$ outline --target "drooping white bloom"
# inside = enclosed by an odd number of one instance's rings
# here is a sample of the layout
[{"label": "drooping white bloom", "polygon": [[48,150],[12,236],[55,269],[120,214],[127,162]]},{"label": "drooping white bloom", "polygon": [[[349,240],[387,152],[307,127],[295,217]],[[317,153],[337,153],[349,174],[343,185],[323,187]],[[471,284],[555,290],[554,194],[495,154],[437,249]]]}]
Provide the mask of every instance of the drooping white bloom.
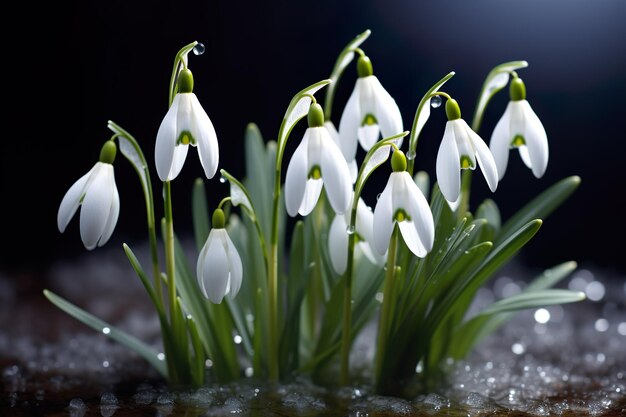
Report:
[{"label": "drooping white bloom", "polygon": [[332,139],[328,131],[323,125],[323,113],[319,104],[313,103],[309,112],[316,112],[314,127],[310,127],[306,130],[301,142],[295,151],[288,165],[285,181],[285,199],[287,212],[291,217],[299,213],[304,216],[309,214],[316,205],[323,185],[333,210],[337,213],[342,214],[348,209],[351,197],[351,182],[349,169],[347,163],[338,147]]},{"label": "drooping white bloom", "polygon": [[[161,181],[170,181],[176,178],[181,170],[187,155],[189,145],[198,147],[199,158],[207,178],[211,178],[215,175],[219,160],[219,148],[216,133],[211,121],[199,102],[195,94],[191,90],[194,82],[191,80],[191,87],[182,89],[174,98],[172,103],[158,130],[155,148],[155,162],[158,175]],[[179,77],[191,77],[191,72],[183,69]]]},{"label": "drooping white bloom", "polygon": [[118,219],[120,206],[119,196],[114,177],[113,164],[104,162],[97,162],[91,170],[75,182],[69,189],[63,198],[58,211],[57,222],[59,231],[63,233],[79,207],[82,206],[80,217],[80,233],[83,244],[89,250],[102,246],[108,241],[112,234]]},{"label": "drooping white bloom", "polygon": [[539,178],[543,176],[547,167],[549,152],[546,132],[541,122],[525,98],[525,88],[520,78],[516,78],[511,83],[511,99],[503,115],[496,125],[491,137],[490,146],[497,168],[499,179],[503,177],[507,167],[510,148],[517,148],[525,165],[531,169],[535,177]]},{"label": "drooping white bloom", "polygon": [[243,269],[241,259],[235,247],[226,230],[227,229],[214,227],[210,232],[206,242],[201,251],[197,263],[197,278],[199,286],[204,296],[214,303],[218,305],[227,294],[231,299],[236,296],[241,286]]},{"label": "drooping white bloom", "polygon": [[[402,117],[398,106],[393,98],[383,87],[377,77],[373,75],[371,64],[368,57],[360,57],[357,64],[359,75],[354,89],[346,105],[339,124],[339,133],[342,152],[348,162],[354,160],[357,149],[357,139],[363,148],[367,151],[378,141],[379,137],[390,137],[403,131]],[[401,146],[401,138],[396,145]]]},{"label": "drooping white bloom", "polygon": [[[325,121],[324,124],[330,135],[333,140],[338,147],[341,148],[341,142],[339,134],[334,124],[330,121]],[[358,168],[357,164],[356,159],[352,159],[348,164],[351,180],[353,184],[355,183],[358,175]]]},{"label": "drooping white bloom", "polygon": [[348,242],[350,233],[356,233],[357,242],[355,246],[355,251],[357,250],[364,254],[373,264],[380,265],[384,265],[384,257],[371,249],[370,244],[373,240],[373,212],[365,203],[360,197],[357,206],[357,212],[355,226],[354,230],[348,230],[348,226],[350,222],[350,210],[342,215],[337,214],[330,225],[328,241],[330,260],[335,271],[339,274],[343,274],[347,268]]},{"label": "drooping white bloom", "polygon": [[373,222],[373,246],[382,255],[387,251],[390,238],[396,223],[408,248],[418,257],[424,257],[433,248],[435,230],[433,217],[429,206],[424,196],[409,174],[406,170],[406,159],[403,166],[394,163],[394,158],[397,160],[405,157],[401,151],[395,151],[392,157],[392,165],[395,171],[391,173],[384,191],[379,196],[374,213]]},{"label": "drooping white bloom", "polygon": [[460,174],[460,169],[475,169],[478,163],[489,187],[492,192],[496,190],[498,182],[498,174],[494,159],[489,149],[485,143],[467,124],[460,116],[460,111],[455,100],[449,99],[446,104],[446,109],[448,117],[442,141],[437,156],[436,167],[437,179],[441,192],[448,202],[455,202],[459,199],[461,185]]}]

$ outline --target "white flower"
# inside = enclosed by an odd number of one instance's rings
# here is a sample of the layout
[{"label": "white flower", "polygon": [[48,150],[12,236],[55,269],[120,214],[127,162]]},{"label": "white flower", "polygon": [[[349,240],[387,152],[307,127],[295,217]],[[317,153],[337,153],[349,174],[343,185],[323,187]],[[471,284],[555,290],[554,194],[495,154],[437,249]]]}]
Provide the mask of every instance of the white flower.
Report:
[{"label": "white flower", "polygon": [[[181,170],[187,155],[189,145],[198,146],[199,158],[207,178],[212,178],[216,172],[219,160],[219,150],[216,133],[211,121],[199,102],[195,94],[191,92],[191,88],[183,88],[174,98],[172,104],[164,118],[158,130],[155,149],[155,162],[158,175],[161,181],[170,181],[176,178]],[[182,70],[180,77],[191,77],[191,72],[187,70]],[[183,86],[183,80],[178,82]]]},{"label": "white flower", "polygon": [[[460,194],[460,169],[466,169],[474,170],[478,162],[489,187],[492,192],[496,190],[498,181],[498,174],[494,159],[486,144],[467,124],[460,116],[460,111],[455,100],[449,99],[446,104],[446,110],[448,114],[448,120],[437,156],[436,167],[437,178],[441,192],[448,202],[456,202]],[[449,113],[449,107],[453,107],[453,114]]]},{"label": "white flower", "polygon": [[[325,121],[324,124],[330,135],[333,140],[338,147],[341,148],[341,143],[339,134],[337,130],[332,121]],[[348,164],[351,180],[353,184],[355,183],[358,175],[358,168],[357,164],[356,159],[352,159]]]},{"label": "white flower", "polygon": [[[287,169],[285,181],[285,199],[287,212],[291,217],[299,213],[304,216],[309,214],[316,205],[323,185],[334,212],[341,214],[348,209],[351,197],[351,181],[349,169],[347,163],[338,147],[332,139],[328,131],[323,125],[323,113],[319,104],[313,103],[309,111],[315,113],[315,127],[310,127],[306,130],[302,140],[292,156]],[[311,115],[308,120],[312,120]]]},{"label": "white flower", "polygon": [[[339,126],[339,133],[342,152],[348,162],[354,160],[357,149],[357,138],[362,147],[367,151],[378,141],[380,133],[384,137],[390,137],[403,131],[402,117],[398,106],[389,93],[385,90],[376,76],[372,75],[371,63],[367,57],[360,57],[358,63],[359,75],[354,90],[347,103],[341,118]],[[401,146],[401,139],[396,145]]]},{"label": "white flower", "polygon": [[[423,257],[433,248],[435,231],[433,217],[428,204],[424,196],[409,174],[403,170],[397,170],[395,165],[394,170],[390,175],[387,185],[379,197],[375,208],[373,220],[373,246],[382,255],[387,251],[390,239],[395,223],[397,223],[403,238],[409,249],[418,257]],[[401,151],[395,151],[392,158],[401,153]]]},{"label": "white flower", "polygon": [[89,250],[102,246],[108,241],[112,234],[118,219],[120,206],[118,191],[115,182],[113,164],[104,162],[97,162],[91,170],[75,182],[69,189],[63,198],[58,211],[57,222],[59,231],[63,233],[80,205],[82,205],[80,217],[80,233],[83,244]]},{"label": "white flower", "polygon": [[241,259],[232,241],[228,235],[226,229],[214,227],[210,232],[206,242],[200,253],[197,264],[197,277],[200,288],[204,296],[214,303],[220,304],[225,295],[229,295],[231,299],[235,297],[241,287],[243,270]]},{"label": "white flower", "polygon": [[[349,237],[348,228],[351,213],[349,211],[342,215],[336,215],[329,230],[329,237],[328,241],[330,260],[335,271],[339,274],[343,274],[347,268],[348,244]],[[373,240],[373,214],[371,210],[360,197],[357,206],[357,213],[354,233],[357,233],[357,242],[354,249],[362,252],[373,264],[380,265],[384,265],[384,257],[371,249],[370,244]]]},{"label": "white flower", "polygon": [[517,148],[525,165],[531,169],[535,177],[539,178],[543,176],[547,167],[549,154],[547,136],[546,132],[541,122],[527,101],[520,98],[525,96],[525,88],[519,92],[514,90],[520,88],[521,79],[517,78],[511,82],[512,97],[503,115],[497,124],[492,134],[490,142],[490,148],[496,163],[498,173],[500,180],[504,176],[508,163],[509,152],[510,148]]}]

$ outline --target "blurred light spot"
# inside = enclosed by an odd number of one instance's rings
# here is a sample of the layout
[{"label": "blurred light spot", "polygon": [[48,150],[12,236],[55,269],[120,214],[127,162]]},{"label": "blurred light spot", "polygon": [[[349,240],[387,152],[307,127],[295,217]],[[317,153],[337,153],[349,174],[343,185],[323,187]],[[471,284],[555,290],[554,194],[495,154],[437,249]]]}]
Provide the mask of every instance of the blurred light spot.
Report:
[{"label": "blurred light spot", "polygon": [[521,289],[519,285],[513,282],[512,282],[503,286],[502,291],[502,296],[506,298],[507,298],[520,293]]},{"label": "blurred light spot", "polygon": [[242,337],[239,335],[235,335],[233,340],[234,340],[235,345],[236,344],[241,344],[242,342]]},{"label": "blurred light spot", "polygon": [[382,303],[384,298],[384,294],[381,292],[377,292],[375,296],[376,301],[379,301],[377,302]]},{"label": "blurred light spot", "polygon": [[157,359],[161,361],[165,360],[165,354],[163,353],[158,353],[157,355]]},{"label": "blurred light spot", "polygon": [[245,370],[245,376],[249,378],[253,376],[254,375],[254,371],[252,367],[247,367]]},{"label": "blurred light spot", "polygon": [[548,322],[550,319],[550,313],[547,309],[543,308],[542,308],[535,310],[534,317],[536,321],[536,322],[544,324]]},{"label": "blurred light spot", "polygon": [[593,281],[586,285],[585,289],[585,293],[588,298],[593,301],[600,301],[605,295],[605,287],[601,282],[597,281]]},{"label": "blurred light spot", "polygon": [[110,334],[111,330],[109,329],[111,328],[105,327],[102,329],[102,333],[106,335]]},{"label": "blurred light spot", "polygon": [[599,318],[601,319],[597,319],[594,326],[597,331],[600,332],[604,332],[608,330],[609,326],[609,321],[604,318]]},{"label": "blurred light spot", "polygon": [[626,336],[626,322],[621,322],[618,326],[618,328],[617,329],[619,334],[623,336]]},{"label": "blurred light spot", "polygon": [[211,359],[207,359],[205,362],[206,369],[207,368],[212,368],[213,364],[213,361]]},{"label": "blurred light spot", "polygon": [[110,364],[109,363],[109,362],[105,360],[104,362],[103,360],[102,366],[106,368],[108,368]]},{"label": "blurred light spot", "polygon": [[514,344],[513,344],[511,349],[514,354],[519,355],[523,354],[525,351],[525,347],[520,343],[516,343]]}]

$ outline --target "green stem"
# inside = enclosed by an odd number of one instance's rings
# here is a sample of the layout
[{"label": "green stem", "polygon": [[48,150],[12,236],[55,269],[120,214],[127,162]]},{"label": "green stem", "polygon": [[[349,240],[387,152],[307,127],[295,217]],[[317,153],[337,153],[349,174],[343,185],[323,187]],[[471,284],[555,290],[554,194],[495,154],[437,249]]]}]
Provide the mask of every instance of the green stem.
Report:
[{"label": "green stem", "polygon": [[169,105],[170,107],[177,92],[177,81],[178,75],[180,68],[181,63],[184,64],[183,57],[187,54],[199,43],[195,41],[185,46],[179,51],[175,57],[172,74],[171,74],[169,94]]},{"label": "green stem", "polygon": [[375,368],[375,380],[378,385],[381,381],[381,377],[383,365],[386,354],[387,341],[391,325],[393,304],[394,302],[393,290],[395,285],[394,281],[396,270],[395,266],[396,262],[398,227],[396,223],[390,241],[387,258],[387,268],[384,287],[384,294],[378,329]]},{"label": "green stem", "polygon": [[340,384],[345,386],[349,384],[349,357],[351,345],[352,305],[352,284],[354,264],[354,253],[356,242],[356,232],[355,227],[358,202],[358,197],[355,204],[353,201],[351,213],[349,229],[353,232],[349,234],[348,246],[347,265],[345,275],[343,323],[343,329],[341,347],[341,365]]},{"label": "green stem", "polygon": [[272,225],[270,245],[270,251],[268,255],[268,265],[268,319],[269,323],[268,328],[268,365],[269,376],[270,380],[275,381],[279,380],[278,345],[278,336],[279,332],[278,325],[277,303],[278,295],[278,246],[279,210],[281,187],[281,177],[282,155],[277,151],[275,178],[273,197]]},{"label": "green stem", "polygon": [[[178,314],[175,277],[175,249],[172,202],[171,193],[171,182],[167,180],[164,184],[165,216],[165,249],[166,271],[168,287],[168,298],[170,309],[170,318],[172,330],[174,335],[179,334],[180,318]],[[176,340],[174,343],[178,343]]]}]

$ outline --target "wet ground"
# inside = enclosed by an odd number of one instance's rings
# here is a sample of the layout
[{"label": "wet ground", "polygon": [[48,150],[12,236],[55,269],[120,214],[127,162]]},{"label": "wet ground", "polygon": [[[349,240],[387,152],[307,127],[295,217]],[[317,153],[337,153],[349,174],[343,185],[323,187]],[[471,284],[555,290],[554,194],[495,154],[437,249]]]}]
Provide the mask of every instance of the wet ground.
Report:
[{"label": "wet ground", "polygon": [[[375,396],[366,385],[336,390],[317,387],[304,378],[284,385],[272,386],[249,379],[237,384],[188,390],[171,390],[143,360],[125,348],[73,320],[47,302],[41,293],[43,283],[52,290],[159,348],[159,326],[148,299],[120,249],[109,248],[90,253],[75,261],[57,263],[44,278],[26,274],[16,276],[0,275],[0,369],[1,375],[0,416],[212,416],[239,415],[262,416],[410,416],[414,415],[459,416],[499,415],[508,416],[621,416],[626,414],[626,278],[594,267],[581,268],[561,285],[586,292],[589,299],[582,303],[524,312],[486,341],[465,361],[449,364],[449,381],[446,386],[408,399]],[[478,298],[479,305],[518,291],[535,272],[513,265],[497,274],[491,288],[482,290]],[[371,336],[376,330],[370,326],[359,339],[353,360],[365,364],[371,357]],[[135,251],[141,257],[141,247]]]}]

